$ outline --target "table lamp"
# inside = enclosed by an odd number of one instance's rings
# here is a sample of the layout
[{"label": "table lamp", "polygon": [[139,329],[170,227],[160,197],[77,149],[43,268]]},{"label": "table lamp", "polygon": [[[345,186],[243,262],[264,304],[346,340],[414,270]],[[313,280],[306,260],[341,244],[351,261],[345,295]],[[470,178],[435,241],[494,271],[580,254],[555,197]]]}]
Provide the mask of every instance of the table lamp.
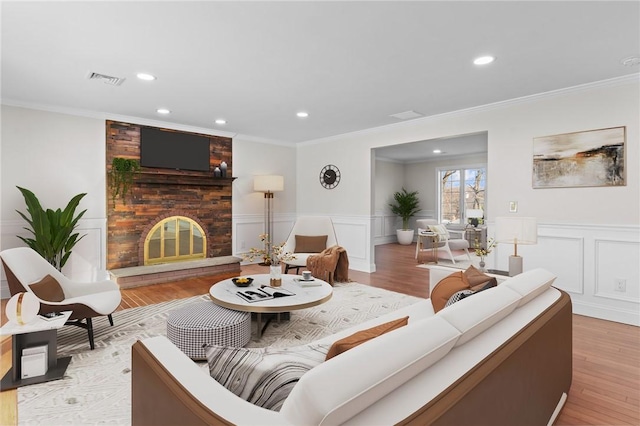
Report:
[{"label": "table lamp", "polygon": [[537,244],[537,220],[533,217],[496,217],[496,233],[495,240],[499,243],[514,243],[514,254],[509,257],[509,276],[514,276],[523,272],[523,260],[521,256],[518,256],[517,249],[518,244]]},{"label": "table lamp", "polygon": [[272,259],[271,246],[271,242],[273,239],[273,220],[272,203],[274,196],[274,192],[279,192],[284,190],[284,180],[283,176],[275,175],[262,175],[254,177],[254,191],[264,193],[265,207],[265,234],[269,235],[265,242],[265,252],[269,254],[269,259]]},{"label": "table lamp", "polygon": [[484,214],[483,210],[481,209],[467,209],[466,211],[466,215],[469,222],[473,227],[477,227],[479,223],[479,219],[483,218]]},{"label": "table lamp", "polygon": [[16,324],[23,325],[30,323],[37,317],[40,307],[40,303],[37,297],[33,293],[27,292],[22,292],[14,295],[7,303],[5,311],[8,320]]}]

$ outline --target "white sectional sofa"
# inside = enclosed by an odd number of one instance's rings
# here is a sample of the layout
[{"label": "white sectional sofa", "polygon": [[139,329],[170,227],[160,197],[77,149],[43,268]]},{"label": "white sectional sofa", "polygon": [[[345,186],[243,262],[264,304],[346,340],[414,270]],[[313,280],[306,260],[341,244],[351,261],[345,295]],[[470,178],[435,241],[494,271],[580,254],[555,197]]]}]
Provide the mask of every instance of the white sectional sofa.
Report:
[{"label": "white sectional sofa", "polygon": [[536,269],[506,280],[498,286],[464,299],[435,313],[428,299],[322,339],[318,343],[330,343],[360,330],[395,319],[409,316],[409,324],[373,339],[318,365],[305,373],[293,389],[278,412],[256,406],[236,396],[213,379],[164,337],[156,337],[137,342],[132,350],[132,420],[134,425],[231,425],[389,425],[393,424],[480,425],[543,425],[553,420],[569,391],[572,371],[572,331],[571,302],[567,294],[550,286],[556,277],[542,269]]}]

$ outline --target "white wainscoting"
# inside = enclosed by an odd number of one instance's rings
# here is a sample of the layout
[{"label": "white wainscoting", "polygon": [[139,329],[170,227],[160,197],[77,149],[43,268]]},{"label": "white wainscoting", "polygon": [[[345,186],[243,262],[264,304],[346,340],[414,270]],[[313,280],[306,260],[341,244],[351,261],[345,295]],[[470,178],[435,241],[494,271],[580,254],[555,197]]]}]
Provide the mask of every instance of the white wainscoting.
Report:
[{"label": "white wainscoting", "polygon": [[[373,218],[374,240],[375,245],[394,243],[397,242],[396,230],[402,226],[401,218],[386,211],[376,211]],[[419,219],[432,219],[435,217],[433,211],[422,211],[411,219],[408,226],[413,229],[417,229],[415,221]]]},{"label": "white wainscoting", "polygon": [[[346,249],[349,259],[349,268],[365,272],[372,272],[374,267],[371,257],[370,239],[371,219],[367,216],[331,216],[335,228],[338,244]],[[234,255],[240,257],[252,247],[262,248],[259,237],[264,231],[264,215],[238,215],[233,217],[233,249]],[[296,220],[296,214],[275,214],[274,219],[274,227],[275,241],[279,243],[286,240]]]},{"label": "white wainscoting", "polygon": [[[72,254],[63,269],[63,274],[76,281],[91,281],[109,279],[106,270],[106,219],[82,219],[78,222],[76,230],[80,235],[86,234],[73,249]],[[2,250],[24,246],[24,243],[16,236],[31,237],[30,233],[24,229],[26,223],[22,220],[11,220],[0,223],[0,238]],[[10,294],[3,268],[1,276],[0,298],[9,298]]]},{"label": "white wainscoting", "polygon": [[[585,225],[538,223],[538,243],[534,245],[518,245],[518,254],[522,256],[525,270],[542,267],[558,275],[554,285],[571,295],[574,313],[640,326],[640,227],[627,225]],[[499,244],[490,259],[493,263],[493,269],[508,270],[508,258],[513,252],[513,246],[508,244]],[[615,282],[619,279],[626,280],[626,292],[616,290]],[[489,236],[494,235],[494,227],[489,223]]]}]

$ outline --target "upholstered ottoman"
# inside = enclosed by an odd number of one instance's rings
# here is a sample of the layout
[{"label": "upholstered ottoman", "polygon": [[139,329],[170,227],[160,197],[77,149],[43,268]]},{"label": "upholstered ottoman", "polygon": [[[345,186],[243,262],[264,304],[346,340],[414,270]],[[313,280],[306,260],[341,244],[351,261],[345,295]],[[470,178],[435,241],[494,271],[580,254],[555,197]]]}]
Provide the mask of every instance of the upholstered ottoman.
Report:
[{"label": "upholstered ottoman", "polygon": [[167,321],[167,338],[192,359],[206,359],[203,344],[211,344],[241,347],[249,342],[251,334],[251,314],[247,312],[242,312],[228,309],[217,305],[212,302],[201,302],[191,304],[183,308],[172,311],[169,315]]}]

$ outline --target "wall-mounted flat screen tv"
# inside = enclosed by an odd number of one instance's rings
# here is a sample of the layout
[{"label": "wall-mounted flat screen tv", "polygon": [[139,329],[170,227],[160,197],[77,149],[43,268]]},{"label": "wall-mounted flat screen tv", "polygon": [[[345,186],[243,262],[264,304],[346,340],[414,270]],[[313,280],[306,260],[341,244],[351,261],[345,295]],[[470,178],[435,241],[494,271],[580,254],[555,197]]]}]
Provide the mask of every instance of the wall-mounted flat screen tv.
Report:
[{"label": "wall-mounted flat screen tv", "polygon": [[209,160],[210,154],[208,137],[178,132],[168,131],[150,127],[141,127],[140,146],[141,151],[140,158],[140,163],[143,167],[166,168],[166,169],[200,171],[209,171]]}]

